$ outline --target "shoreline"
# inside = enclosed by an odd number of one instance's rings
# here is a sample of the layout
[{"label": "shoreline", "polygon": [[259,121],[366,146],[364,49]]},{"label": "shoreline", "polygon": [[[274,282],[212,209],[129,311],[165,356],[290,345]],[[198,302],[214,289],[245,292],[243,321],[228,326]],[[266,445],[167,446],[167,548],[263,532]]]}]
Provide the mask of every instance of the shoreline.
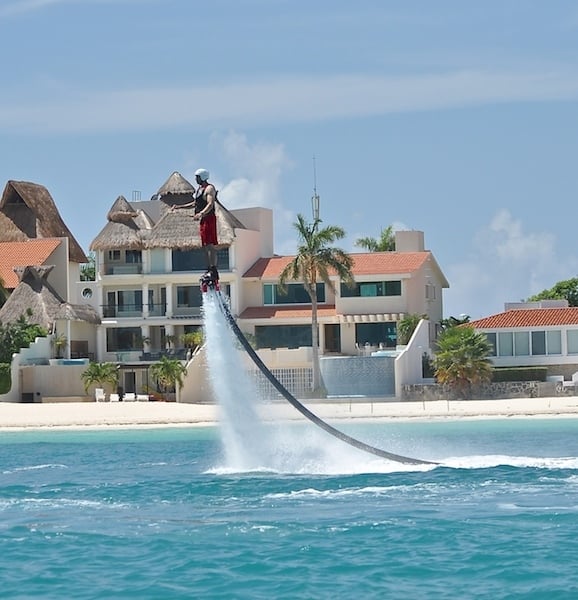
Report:
[{"label": "shoreline", "polygon": [[[97,403],[92,402],[41,403],[0,403],[0,431],[49,430],[75,429],[80,430],[105,429],[218,426],[219,422],[219,406],[212,404],[199,404],[152,402]],[[397,402],[385,399],[347,398],[303,401],[304,405],[317,416],[326,421],[369,421],[376,422],[399,421],[437,421],[442,420],[514,418],[578,418],[578,395],[565,397],[523,398],[500,400],[428,401]],[[265,421],[306,421],[304,417],[292,406],[282,401],[260,406],[261,417]]]}]

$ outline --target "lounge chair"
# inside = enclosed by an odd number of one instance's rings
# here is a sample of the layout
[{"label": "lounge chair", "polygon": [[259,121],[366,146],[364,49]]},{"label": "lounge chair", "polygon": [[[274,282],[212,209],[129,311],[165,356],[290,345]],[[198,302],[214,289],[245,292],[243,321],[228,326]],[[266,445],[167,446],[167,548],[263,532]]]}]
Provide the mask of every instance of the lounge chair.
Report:
[{"label": "lounge chair", "polygon": [[105,402],[106,400],[106,395],[103,388],[95,388],[94,393],[95,391],[95,401],[98,402]]}]

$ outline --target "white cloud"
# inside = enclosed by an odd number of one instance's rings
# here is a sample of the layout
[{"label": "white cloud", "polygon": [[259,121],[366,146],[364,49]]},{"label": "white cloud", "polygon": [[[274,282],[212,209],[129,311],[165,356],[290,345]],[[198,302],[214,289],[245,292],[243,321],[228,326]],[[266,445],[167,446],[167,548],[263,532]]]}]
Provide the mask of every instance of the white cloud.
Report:
[{"label": "white cloud", "polygon": [[78,92],[78,85],[64,85],[57,91],[52,84],[43,101],[43,87],[36,82],[33,95],[21,89],[20,96],[38,99],[33,101],[16,100],[9,105],[6,95],[0,107],[0,131],[47,132],[66,133],[164,129],[186,126],[201,128],[217,125],[245,126],[253,124],[303,122],[316,120],[373,116],[395,112],[410,112],[506,102],[560,100],[578,98],[578,73],[563,71],[526,73],[504,72],[458,71],[449,73],[410,77],[389,77],[377,75],[349,75],[318,77],[290,77],[259,81],[228,83],[222,85]]},{"label": "white cloud", "polygon": [[520,220],[516,219],[506,210],[500,210],[493,218],[490,223],[476,234],[469,255],[463,260],[444,269],[451,286],[444,294],[445,316],[466,313],[475,319],[502,311],[506,302],[523,300],[545,289],[549,289],[559,281],[574,277],[578,266],[578,259],[574,256],[558,256],[556,249],[556,235],[550,232],[526,232]]},{"label": "white cloud", "polygon": [[295,219],[295,213],[285,208],[281,190],[281,177],[294,166],[287,156],[284,146],[263,141],[251,142],[245,134],[232,131],[225,134],[213,134],[211,144],[226,166],[228,172],[233,173],[233,178],[228,181],[219,181],[218,174],[211,178],[219,191],[219,198],[228,209],[245,208],[258,206],[273,209],[276,242],[275,251],[282,253],[293,253],[296,246],[292,229],[292,224]]}]

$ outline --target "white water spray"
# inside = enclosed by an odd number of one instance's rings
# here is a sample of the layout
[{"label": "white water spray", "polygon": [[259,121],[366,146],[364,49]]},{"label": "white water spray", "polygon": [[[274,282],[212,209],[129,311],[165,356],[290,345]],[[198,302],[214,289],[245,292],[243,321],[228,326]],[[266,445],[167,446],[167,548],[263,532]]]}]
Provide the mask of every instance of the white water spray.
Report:
[{"label": "white water spray", "polygon": [[259,400],[259,393],[247,370],[244,355],[220,307],[218,298],[214,292],[203,293],[203,310],[207,359],[211,385],[220,410],[220,430],[224,453],[224,470],[241,472],[265,470],[287,473],[307,473],[311,474],[377,472],[386,472],[404,470],[420,470],[413,466],[401,465],[370,456],[343,443],[305,422],[300,422],[294,425],[266,423],[260,415],[267,409],[267,404]]}]

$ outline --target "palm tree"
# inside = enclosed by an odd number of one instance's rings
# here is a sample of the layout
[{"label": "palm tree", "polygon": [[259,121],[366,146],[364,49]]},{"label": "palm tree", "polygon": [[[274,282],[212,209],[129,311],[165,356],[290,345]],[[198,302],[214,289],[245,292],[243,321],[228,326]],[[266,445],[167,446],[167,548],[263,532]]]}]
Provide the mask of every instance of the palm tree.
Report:
[{"label": "palm tree", "polygon": [[372,237],[368,237],[358,238],[355,242],[355,246],[363,248],[370,252],[376,252],[395,251],[395,235],[393,231],[393,227],[391,225],[381,230],[381,231],[379,240]]},{"label": "palm tree", "polygon": [[427,319],[427,315],[410,314],[405,316],[397,325],[397,343],[400,345],[407,345],[412,335],[422,319]]},{"label": "palm tree", "polygon": [[88,392],[88,388],[94,383],[98,387],[104,387],[108,383],[114,390],[118,382],[118,372],[117,367],[114,363],[108,362],[100,363],[92,361],[81,375],[81,378],[84,383],[85,392]]},{"label": "palm tree", "polygon": [[180,390],[183,386],[183,380],[187,373],[186,367],[178,359],[170,359],[163,355],[159,361],[151,366],[151,376],[156,379],[160,387],[163,391],[165,395],[165,400],[167,400],[169,391],[177,385]]},{"label": "palm tree", "polygon": [[2,307],[8,298],[9,294],[7,288],[6,290],[4,282],[1,276],[0,278],[0,307]]},{"label": "palm tree", "polygon": [[460,398],[471,398],[472,385],[490,381],[492,376],[492,363],[489,358],[492,348],[485,334],[476,332],[474,328],[468,325],[452,327],[442,332],[437,341],[437,349],[434,361],[435,374],[439,383],[446,383],[455,390]]},{"label": "palm tree", "polygon": [[330,278],[330,271],[336,273],[340,280],[352,285],[354,280],[352,271],[353,260],[345,251],[329,246],[337,240],[345,237],[345,231],[339,226],[329,226],[319,229],[320,219],[315,219],[313,223],[307,222],[303,216],[299,214],[294,225],[299,237],[299,244],[297,254],[293,260],[285,267],[280,275],[279,284],[282,290],[288,280],[301,280],[311,300],[312,310],[312,345],[313,371],[312,392],[322,394],[319,359],[318,322],[317,280],[321,279],[331,290],[335,291],[334,285]]}]

